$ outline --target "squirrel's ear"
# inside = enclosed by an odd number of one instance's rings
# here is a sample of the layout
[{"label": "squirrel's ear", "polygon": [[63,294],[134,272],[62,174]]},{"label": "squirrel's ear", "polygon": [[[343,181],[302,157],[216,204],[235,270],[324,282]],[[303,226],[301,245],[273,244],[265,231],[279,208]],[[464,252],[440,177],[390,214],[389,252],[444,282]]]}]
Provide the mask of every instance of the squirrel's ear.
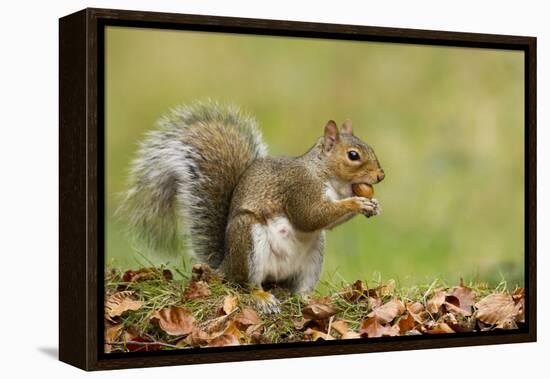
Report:
[{"label": "squirrel's ear", "polygon": [[341,128],[341,132],[344,133],[349,134],[353,134],[353,131],[352,122],[350,119],[346,119],[342,125]]},{"label": "squirrel's ear", "polygon": [[329,120],[326,125],[324,131],[324,149],[326,152],[330,151],[334,147],[336,140],[338,136],[338,129],[336,124],[333,120]]}]

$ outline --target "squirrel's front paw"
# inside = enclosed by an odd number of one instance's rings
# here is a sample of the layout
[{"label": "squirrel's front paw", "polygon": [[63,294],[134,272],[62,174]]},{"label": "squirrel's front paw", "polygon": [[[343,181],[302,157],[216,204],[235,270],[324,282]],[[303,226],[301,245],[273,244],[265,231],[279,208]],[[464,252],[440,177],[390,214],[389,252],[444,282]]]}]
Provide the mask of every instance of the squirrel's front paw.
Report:
[{"label": "squirrel's front paw", "polygon": [[251,294],[252,298],[257,309],[261,312],[265,314],[272,314],[281,312],[279,307],[280,303],[278,299],[274,295],[269,292],[265,291],[261,289],[252,289]]},{"label": "squirrel's front paw", "polygon": [[359,212],[366,216],[367,217],[378,215],[381,213],[381,208],[377,199],[373,198],[372,199],[361,197],[356,197],[354,198],[357,202],[359,207]]}]

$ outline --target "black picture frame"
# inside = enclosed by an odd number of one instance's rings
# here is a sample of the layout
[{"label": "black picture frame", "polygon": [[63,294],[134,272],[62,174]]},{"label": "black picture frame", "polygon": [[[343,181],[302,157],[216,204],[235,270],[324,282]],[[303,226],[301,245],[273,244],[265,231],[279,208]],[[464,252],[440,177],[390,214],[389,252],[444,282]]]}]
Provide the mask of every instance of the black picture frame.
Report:
[{"label": "black picture frame", "polygon": [[[284,21],[88,8],[59,19],[59,126],[60,130],[59,167],[60,173],[59,190],[59,356],[60,360],[86,370],[95,370],[312,356],[524,342],[536,342],[536,37],[467,33]],[[469,334],[392,337],[364,340],[321,341],[274,345],[256,345],[171,351],[105,355],[103,351],[103,280],[104,256],[103,215],[104,161],[103,130],[104,28],[109,25],[263,35],[287,36],[448,46],[487,48],[524,51],[525,67],[525,257],[526,325],[519,330],[499,331]]]}]

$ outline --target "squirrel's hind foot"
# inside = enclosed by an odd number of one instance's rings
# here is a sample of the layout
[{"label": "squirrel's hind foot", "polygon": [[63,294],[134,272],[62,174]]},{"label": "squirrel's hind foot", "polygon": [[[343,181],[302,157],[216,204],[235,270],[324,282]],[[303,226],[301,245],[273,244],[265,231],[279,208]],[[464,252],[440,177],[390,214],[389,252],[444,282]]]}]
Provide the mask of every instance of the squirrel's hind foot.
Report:
[{"label": "squirrel's hind foot", "polygon": [[278,299],[271,293],[263,290],[264,289],[257,289],[257,288],[250,291],[255,307],[262,313],[267,314],[271,314],[280,313],[280,303]]}]

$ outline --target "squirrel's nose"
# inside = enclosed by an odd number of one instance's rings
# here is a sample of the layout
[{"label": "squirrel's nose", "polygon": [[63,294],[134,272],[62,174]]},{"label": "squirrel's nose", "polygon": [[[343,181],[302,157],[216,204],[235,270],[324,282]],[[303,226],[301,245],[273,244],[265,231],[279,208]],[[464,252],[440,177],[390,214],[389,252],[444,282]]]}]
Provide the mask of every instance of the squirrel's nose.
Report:
[{"label": "squirrel's nose", "polygon": [[378,182],[382,181],[385,177],[385,174],[383,170],[380,170],[380,171],[377,175]]}]

